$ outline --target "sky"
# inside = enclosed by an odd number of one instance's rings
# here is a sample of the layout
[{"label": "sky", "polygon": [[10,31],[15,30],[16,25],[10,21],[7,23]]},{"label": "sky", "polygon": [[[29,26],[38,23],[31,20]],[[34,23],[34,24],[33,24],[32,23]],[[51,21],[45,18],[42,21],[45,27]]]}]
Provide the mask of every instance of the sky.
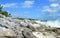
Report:
[{"label": "sky", "polygon": [[2,10],[6,11],[12,15],[12,17],[28,18],[36,19],[45,20],[53,20],[60,19],[60,0],[0,0],[0,4],[4,7],[3,8]]}]

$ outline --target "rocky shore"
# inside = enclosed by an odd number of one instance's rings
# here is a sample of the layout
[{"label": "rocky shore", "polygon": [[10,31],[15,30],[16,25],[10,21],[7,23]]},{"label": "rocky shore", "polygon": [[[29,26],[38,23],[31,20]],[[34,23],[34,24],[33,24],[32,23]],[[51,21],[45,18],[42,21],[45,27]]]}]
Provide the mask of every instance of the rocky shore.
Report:
[{"label": "rocky shore", "polygon": [[[25,19],[23,20],[15,19],[11,17],[6,17],[0,14],[0,38],[60,38],[60,28],[47,26],[43,24],[36,22],[38,21],[40,20],[33,20]],[[42,22],[41,20],[40,22]]]}]

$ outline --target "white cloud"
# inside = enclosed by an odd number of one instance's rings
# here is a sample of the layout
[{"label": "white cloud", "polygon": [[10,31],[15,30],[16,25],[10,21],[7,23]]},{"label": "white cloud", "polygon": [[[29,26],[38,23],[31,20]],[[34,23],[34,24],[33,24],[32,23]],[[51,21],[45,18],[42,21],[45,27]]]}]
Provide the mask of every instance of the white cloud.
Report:
[{"label": "white cloud", "polygon": [[44,6],[43,8],[43,12],[55,13],[60,11],[60,0],[49,0],[49,2],[53,2],[48,6]]},{"label": "white cloud", "polygon": [[44,13],[42,14],[47,14],[48,12],[48,16],[53,17],[55,19],[59,19],[60,15],[60,0],[50,0],[48,1],[52,3],[51,4],[47,6],[44,6],[42,12]]},{"label": "white cloud", "polygon": [[59,7],[60,5],[60,4],[56,4],[54,3],[49,6],[54,7]]},{"label": "white cloud", "polygon": [[53,3],[48,6],[44,6],[43,11],[44,12],[54,13],[59,11],[60,9],[60,4],[57,4]]},{"label": "white cloud", "polygon": [[11,8],[14,7],[12,8],[16,7],[14,8],[18,7],[29,8],[33,7],[34,1],[35,0],[30,0],[32,1],[28,0],[26,1],[25,1],[19,4],[21,6],[17,6],[18,3],[12,3],[0,4],[4,7],[2,8]]},{"label": "white cloud", "polygon": [[5,8],[12,7],[16,7],[16,4],[18,3],[5,3],[7,4],[3,4],[1,5]]},{"label": "white cloud", "polygon": [[60,0],[49,0],[49,2],[52,2],[50,5],[46,6],[43,7],[43,12],[54,13],[56,13],[60,11]]},{"label": "white cloud", "polygon": [[22,4],[23,9],[24,8],[28,8],[33,7],[34,1],[24,1]]}]

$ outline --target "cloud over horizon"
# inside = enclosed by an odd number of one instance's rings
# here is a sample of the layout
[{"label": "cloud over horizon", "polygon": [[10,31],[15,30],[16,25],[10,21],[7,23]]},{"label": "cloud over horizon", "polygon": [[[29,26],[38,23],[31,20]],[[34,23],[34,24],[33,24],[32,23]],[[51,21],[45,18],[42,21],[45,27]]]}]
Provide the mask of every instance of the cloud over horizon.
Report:
[{"label": "cloud over horizon", "polygon": [[45,13],[49,13],[49,16],[56,17],[56,16],[60,16],[60,12],[59,14],[60,10],[60,4],[58,2],[60,1],[54,0],[49,0],[49,2],[54,2],[49,5],[45,6],[44,5],[42,12]]}]

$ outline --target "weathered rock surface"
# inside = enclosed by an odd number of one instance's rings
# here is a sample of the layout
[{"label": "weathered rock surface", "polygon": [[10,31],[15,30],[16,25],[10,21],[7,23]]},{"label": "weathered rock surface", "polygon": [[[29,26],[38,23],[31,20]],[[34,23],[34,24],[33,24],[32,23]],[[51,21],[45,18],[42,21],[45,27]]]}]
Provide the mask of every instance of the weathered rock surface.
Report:
[{"label": "weathered rock surface", "polygon": [[42,32],[44,33],[38,32],[33,32],[34,35],[38,38],[56,38],[54,34],[54,33]]},{"label": "weathered rock surface", "polygon": [[[6,17],[0,14],[0,38],[57,38],[57,35],[55,35],[57,31],[55,32],[56,29],[53,29],[52,31],[51,27],[48,27],[43,24],[40,24],[39,21],[35,20],[30,20],[26,19],[22,20],[15,19],[11,17]],[[43,35],[47,34],[46,35],[46,36]],[[40,20],[40,22],[41,22],[41,21]],[[46,30],[46,28],[47,28],[47,29]],[[59,30],[60,30],[60,29],[59,28]],[[46,32],[48,33],[45,33]],[[60,33],[60,32],[59,31],[59,33]],[[48,34],[49,34],[49,35],[48,36]],[[58,36],[59,36],[59,35],[58,34]]]},{"label": "weathered rock surface", "polygon": [[16,35],[14,31],[9,29],[3,28],[5,27],[0,27],[0,38],[5,38],[9,37],[13,38],[11,37],[16,37]]},{"label": "weathered rock surface", "polygon": [[31,30],[27,28],[23,30],[22,33],[24,36],[24,38],[37,38],[32,34],[32,30]]}]

